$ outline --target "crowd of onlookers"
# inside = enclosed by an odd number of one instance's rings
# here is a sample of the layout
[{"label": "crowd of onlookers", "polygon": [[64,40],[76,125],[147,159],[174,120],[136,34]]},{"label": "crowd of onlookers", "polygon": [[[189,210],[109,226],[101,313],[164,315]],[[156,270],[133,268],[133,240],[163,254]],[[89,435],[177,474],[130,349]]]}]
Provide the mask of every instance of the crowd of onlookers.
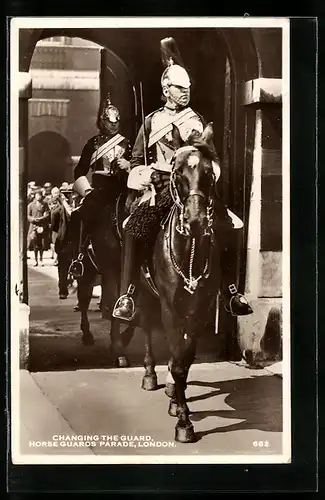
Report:
[{"label": "crowd of onlookers", "polygon": [[34,266],[44,265],[43,258],[44,251],[50,250],[52,259],[57,266],[57,257],[55,253],[55,242],[57,235],[52,226],[52,216],[55,211],[63,203],[67,211],[71,210],[77,207],[80,201],[78,194],[74,192],[71,184],[64,182],[59,186],[53,186],[50,182],[46,182],[43,186],[37,186],[35,181],[28,182],[27,197],[27,217],[29,222],[28,239],[27,246],[28,250],[33,251],[35,260]]},{"label": "crowd of onlookers", "polygon": [[[63,299],[68,297],[68,271],[69,263],[63,253],[59,251],[60,246],[56,245],[60,228],[60,220],[62,220],[62,210],[69,216],[73,209],[77,208],[81,202],[81,198],[73,189],[73,185],[64,181],[60,186],[53,186],[50,182],[46,182],[43,186],[38,186],[32,181],[28,183],[27,196],[27,217],[29,222],[27,250],[34,252],[34,266],[44,266],[43,255],[45,251],[50,251],[51,259],[54,265],[58,267],[58,275],[59,297]],[[79,310],[78,303],[73,310]]]}]

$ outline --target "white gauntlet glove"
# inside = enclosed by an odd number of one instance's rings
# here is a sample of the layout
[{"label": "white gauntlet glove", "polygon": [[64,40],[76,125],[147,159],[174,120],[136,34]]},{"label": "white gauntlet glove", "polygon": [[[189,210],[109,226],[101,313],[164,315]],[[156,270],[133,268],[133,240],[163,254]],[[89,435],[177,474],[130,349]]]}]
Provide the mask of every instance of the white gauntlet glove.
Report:
[{"label": "white gauntlet glove", "polygon": [[134,167],[130,172],[128,178],[127,184],[128,188],[140,191],[146,189],[151,183],[151,175],[154,170],[148,166],[141,165],[137,167]]},{"label": "white gauntlet glove", "polygon": [[80,196],[85,197],[89,192],[93,190],[86,176],[82,176],[75,180],[73,187],[73,190],[77,192]]}]

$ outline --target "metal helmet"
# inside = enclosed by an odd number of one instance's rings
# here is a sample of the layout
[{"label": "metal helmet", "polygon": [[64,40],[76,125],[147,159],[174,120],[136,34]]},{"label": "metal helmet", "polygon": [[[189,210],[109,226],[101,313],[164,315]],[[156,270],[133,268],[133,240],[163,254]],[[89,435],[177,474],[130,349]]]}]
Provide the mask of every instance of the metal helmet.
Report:
[{"label": "metal helmet", "polygon": [[175,41],[173,38],[169,37],[164,39],[160,41],[161,51],[161,56],[162,62],[165,67],[165,69],[161,77],[161,84],[163,88],[167,86],[174,85],[181,86],[179,87],[189,88],[191,84],[190,78],[185,68]]},{"label": "metal helmet", "polygon": [[112,106],[111,97],[109,93],[107,96],[100,107],[98,115],[97,124],[98,128],[100,128],[102,119],[103,120],[107,120],[111,123],[116,123],[120,121],[120,113],[117,107],[113,105]]}]

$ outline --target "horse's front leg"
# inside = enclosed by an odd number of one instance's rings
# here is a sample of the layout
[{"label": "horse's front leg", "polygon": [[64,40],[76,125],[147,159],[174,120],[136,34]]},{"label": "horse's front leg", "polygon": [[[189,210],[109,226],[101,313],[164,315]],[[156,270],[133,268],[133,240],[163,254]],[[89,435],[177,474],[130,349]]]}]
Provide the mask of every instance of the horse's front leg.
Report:
[{"label": "horse's front leg", "polygon": [[149,391],[156,390],[158,387],[157,376],[155,370],[156,363],[155,358],[153,353],[152,342],[152,335],[150,327],[146,325],[146,329],[144,330],[145,340],[145,353],[144,362],[145,374],[142,380],[142,388]]},{"label": "horse's front leg", "polygon": [[111,356],[113,357],[115,365],[119,368],[124,368],[129,366],[129,362],[126,356],[125,356],[123,340],[121,333],[121,325],[119,320],[112,317],[112,310],[114,301],[118,295],[117,280],[112,278],[112,276],[108,274],[109,275],[102,275],[102,297],[101,302],[102,318],[110,320],[110,348]]},{"label": "horse's front leg", "polygon": [[172,353],[170,368],[175,384],[175,397],[170,401],[170,406],[176,406],[176,413],[178,420],[175,429],[175,440],[184,443],[195,442],[196,440],[194,429],[189,417],[190,412],[186,402],[185,394],[187,377],[190,366],[189,362],[193,356],[193,350],[195,353],[195,349],[193,346],[193,338],[190,336],[180,340],[180,341],[177,345],[173,344],[171,349]]},{"label": "horse's front leg", "polygon": [[[168,397],[172,399],[169,409],[169,415],[176,417],[177,415],[177,406],[176,397],[175,384],[174,379],[171,372],[171,359],[168,364],[168,371],[165,384],[165,393]],[[187,381],[189,370],[194,361],[196,352],[196,339],[193,337],[192,342],[190,347],[186,353],[186,357],[184,361],[185,365],[185,376],[186,378],[185,391],[187,387]]]},{"label": "horse's front leg", "polygon": [[84,275],[78,279],[78,286],[77,290],[78,304],[80,309],[81,315],[81,321],[80,325],[82,333],[82,341],[84,345],[94,345],[94,339],[92,334],[90,328],[88,317],[88,310],[90,302],[92,295],[93,285],[95,277],[95,274],[89,272],[85,269]]},{"label": "horse's front leg", "polygon": [[129,360],[125,354],[125,350],[123,341],[123,337],[121,333],[121,325],[119,320],[115,318],[111,317],[111,331],[110,329],[111,344],[110,348],[111,354],[114,359],[115,365],[119,368],[126,368],[130,366]]}]

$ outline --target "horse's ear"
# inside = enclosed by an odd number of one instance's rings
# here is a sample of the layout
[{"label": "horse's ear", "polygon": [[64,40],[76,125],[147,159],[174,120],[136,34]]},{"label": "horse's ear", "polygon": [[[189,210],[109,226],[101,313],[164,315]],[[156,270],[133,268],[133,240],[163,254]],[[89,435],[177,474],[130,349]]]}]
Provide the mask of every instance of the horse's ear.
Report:
[{"label": "horse's ear", "polygon": [[192,145],[197,141],[201,139],[201,135],[200,134],[197,130],[193,129],[187,140],[187,144]]},{"label": "horse's ear", "polygon": [[209,122],[203,131],[200,139],[207,143],[208,142],[213,138],[213,122]]},{"label": "horse's ear", "polygon": [[173,125],[172,132],[173,142],[173,146],[174,144],[175,149],[179,149],[181,147],[182,143],[182,141],[179,130],[178,129],[175,125]]}]

